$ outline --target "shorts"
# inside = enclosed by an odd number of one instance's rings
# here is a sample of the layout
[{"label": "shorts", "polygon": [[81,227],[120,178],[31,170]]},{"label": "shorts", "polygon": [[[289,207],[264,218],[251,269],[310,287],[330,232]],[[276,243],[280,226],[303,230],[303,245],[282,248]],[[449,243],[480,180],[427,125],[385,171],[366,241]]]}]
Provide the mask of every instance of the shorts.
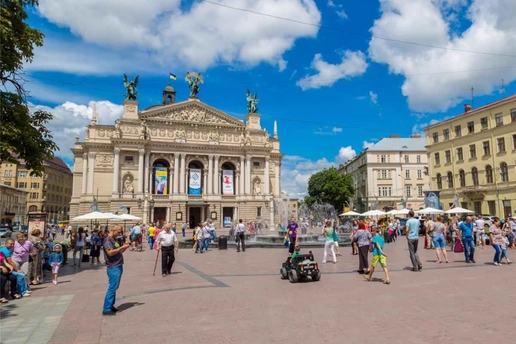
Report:
[{"label": "shorts", "polygon": [[445,248],[445,244],[444,235],[442,234],[436,234],[435,236],[434,234],[433,240],[434,248]]},{"label": "shorts", "polygon": [[334,245],[337,247],[339,247],[339,245],[338,241],[334,241]]},{"label": "shorts", "polygon": [[382,267],[386,267],[387,266],[386,257],[382,255],[374,255],[372,261],[372,267],[376,267],[376,266],[378,263],[379,262]]},{"label": "shorts", "polygon": [[59,270],[59,263],[52,263],[51,265],[52,269],[52,273],[55,274],[57,274]]},{"label": "shorts", "polygon": [[141,236],[141,234],[134,234],[132,235],[131,236],[131,241],[134,242],[138,241]]}]

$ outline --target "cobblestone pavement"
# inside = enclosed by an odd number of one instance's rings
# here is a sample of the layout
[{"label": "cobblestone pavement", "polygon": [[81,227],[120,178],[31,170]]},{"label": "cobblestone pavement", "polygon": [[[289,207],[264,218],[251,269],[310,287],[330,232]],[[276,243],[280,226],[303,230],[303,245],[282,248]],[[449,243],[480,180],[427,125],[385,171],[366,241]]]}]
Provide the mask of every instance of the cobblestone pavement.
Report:
[{"label": "cobblestone pavement", "polygon": [[[450,253],[450,264],[437,264],[434,251],[420,250],[423,272],[411,272],[406,240],[402,238],[398,243],[386,245],[392,284],[384,286],[382,269],[376,271],[374,282],[367,282],[357,273],[358,257],[350,255],[350,247],[341,248],[343,255],[337,264],[320,264],[323,274],[321,281],[292,284],[279,278],[279,269],[288,251],[276,249],[250,249],[244,252],[214,250],[203,254],[195,254],[190,250],[180,250],[171,276],[161,277],[159,262],[156,276],[152,275],[156,251],[126,252],[124,272],[116,306],[123,311],[114,317],[102,317],[101,312],[107,281],[104,265],[84,265],[80,268],[68,265],[63,268],[59,285],[45,283],[34,288],[33,297],[0,306],[0,343],[157,343],[333,343],[338,341],[348,343],[480,343],[510,343],[515,335],[516,314],[510,306],[515,297],[511,287],[516,283],[516,265],[495,267],[491,262],[494,252],[491,247],[476,250],[477,264],[465,264],[462,254]],[[322,249],[313,249],[316,260],[321,262]],[[508,252],[516,259],[516,251]]]}]

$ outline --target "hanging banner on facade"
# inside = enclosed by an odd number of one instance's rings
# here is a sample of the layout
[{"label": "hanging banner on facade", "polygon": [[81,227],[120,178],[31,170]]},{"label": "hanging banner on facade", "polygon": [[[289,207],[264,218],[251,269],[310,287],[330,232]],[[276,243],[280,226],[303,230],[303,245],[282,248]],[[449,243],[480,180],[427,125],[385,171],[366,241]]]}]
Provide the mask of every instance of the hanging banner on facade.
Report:
[{"label": "hanging banner on facade", "polygon": [[168,191],[167,187],[168,181],[167,168],[165,167],[156,167],[155,170],[155,181],[154,194],[168,194]]},{"label": "hanging banner on facade", "polygon": [[231,170],[223,170],[223,195],[234,195],[234,194],[233,171]]},{"label": "hanging banner on facade", "polygon": [[189,189],[188,193],[191,195],[201,195],[201,169],[190,169]]}]

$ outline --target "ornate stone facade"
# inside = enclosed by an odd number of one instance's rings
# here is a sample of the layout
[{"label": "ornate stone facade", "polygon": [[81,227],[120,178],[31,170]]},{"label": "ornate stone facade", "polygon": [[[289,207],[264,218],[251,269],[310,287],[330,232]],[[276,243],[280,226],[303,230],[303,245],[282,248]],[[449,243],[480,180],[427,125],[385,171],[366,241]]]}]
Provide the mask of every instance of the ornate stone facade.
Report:
[{"label": "ornate stone facade", "polygon": [[151,221],[188,222],[192,225],[209,218],[214,219],[219,228],[227,223],[228,217],[232,221],[241,218],[246,221],[267,220],[271,225],[274,221],[273,199],[280,197],[280,169],[282,156],[276,132],[273,138],[260,126],[260,114],[250,114],[245,122],[220,111],[203,103],[197,98],[191,98],[179,103],[169,102],[138,111],[138,102],[124,101],[124,116],[111,125],[99,125],[93,121],[87,128],[88,134],[83,142],[77,142],[72,150],[75,156],[74,187],[70,210],[71,218],[89,211],[93,201],[98,196],[99,211],[117,211],[122,206],[128,208],[131,214],[142,217],[145,222]]}]

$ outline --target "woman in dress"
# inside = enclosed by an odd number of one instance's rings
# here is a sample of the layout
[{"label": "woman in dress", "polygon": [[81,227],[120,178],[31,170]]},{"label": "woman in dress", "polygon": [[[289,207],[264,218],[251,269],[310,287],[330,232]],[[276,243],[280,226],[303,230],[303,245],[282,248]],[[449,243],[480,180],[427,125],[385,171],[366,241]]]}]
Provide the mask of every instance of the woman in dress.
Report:
[{"label": "woman in dress", "polygon": [[30,279],[32,280],[31,284],[36,285],[40,284],[40,279],[42,279],[42,255],[45,248],[45,244],[42,238],[42,234],[40,230],[36,228],[31,232],[31,236],[30,241],[33,246],[33,250],[30,255],[31,261],[29,265],[30,273]]},{"label": "woman in dress", "polygon": [[356,233],[353,238],[354,242],[356,242],[358,247],[359,263],[359,268],[357,272],[361,274],[369,273],[368,268],[368,257],[370,244],[372,237],[371,232],[365,229],[365,225],[362,221],[358,223],[358,229]]}]

